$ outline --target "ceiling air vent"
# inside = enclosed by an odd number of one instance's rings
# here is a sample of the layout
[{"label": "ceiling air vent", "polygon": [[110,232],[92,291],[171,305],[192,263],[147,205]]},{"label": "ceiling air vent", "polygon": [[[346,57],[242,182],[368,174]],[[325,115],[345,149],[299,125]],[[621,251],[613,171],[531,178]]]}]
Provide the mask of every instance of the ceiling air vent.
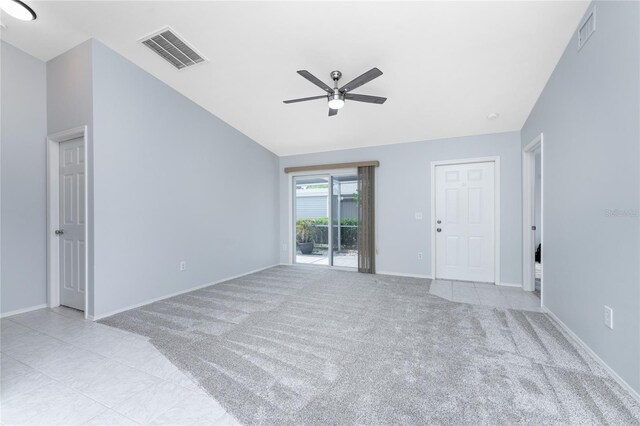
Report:
[{"label": "ceiling air vent", "polygon": [[587,41],[595,31],[596,27],[596,23],[595,8],[593,8],[586,17],[583,22],[578,31],[578,49],[580,49],[584,46]]},{"label": "ceiling air vent", "polygon": [[143,44],[155,52],[178,69],[182,69],[205,61],[205,59],[192,47],[180,37],[169,26],[138,40]]}]

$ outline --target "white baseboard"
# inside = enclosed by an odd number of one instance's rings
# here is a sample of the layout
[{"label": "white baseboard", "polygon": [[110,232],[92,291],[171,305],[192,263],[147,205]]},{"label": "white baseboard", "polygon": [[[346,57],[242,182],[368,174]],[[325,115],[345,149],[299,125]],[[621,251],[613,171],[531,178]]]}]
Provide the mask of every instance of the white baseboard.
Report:
[{"label": "white baseboard", "polygon": [[414,278],[427,279],[433,279],[433,277],[428,275],[412,274],[401,273],[397,272],[383,271],[376,271],[376,274],[381,275],[386,275],[397,276]]},{"label": "white baseboard", "polygon": [[623,379],[603,360],[579,337],[551,311],[547,307],[543,305],[542,310],[567,334],[572,338],[586,351],[610,374],[612,378],[632,396],[636,401],[640,403],[640,394],[634,389]]},{"label": "white baseboard", "polygon": [[132,305],[106,313],[97,315],[88,315],[87,318],[92,321],[96,321],[119,313],[162,300],[200,289],[234,279],[265,270],[279,265],[278,263],[257,269],[233,276],[228,277],[212,282],[207,283],[159,297],[151,299]]},{"label": "white baseboard", "polygon": [[[427,279],[433,279],[433,277],[428,275],[422,275],[401,273],[397,272],[381,271],[376,271],[376,275],[386,275],[406,277],[414,278]],[[328,268],[329,267],[324,265],[302,264],[295,264],[295,266],[309,267],[313,268],[322,267]],[[280,265],[287,266],[292,266],[292,263],[280,263]],[[338,270],[342,270],[344,269],[334,267],[334,269]],[[353,270],[353,268],[344,268],[345,270],[348,269]]]},{"label": "white baseboard", "polygon": [[4,318],[36,310],[46,308],[48,304],[44,303],[46,304],[42,304],[25,308],[20,309],[3,313],[0,314],[0,318]]},{"label": "white baseboard", "polygon": [[511,283],[501,282],[496,284],[500,286],[511,287],[522,287],[522,285],[517,283]]}]

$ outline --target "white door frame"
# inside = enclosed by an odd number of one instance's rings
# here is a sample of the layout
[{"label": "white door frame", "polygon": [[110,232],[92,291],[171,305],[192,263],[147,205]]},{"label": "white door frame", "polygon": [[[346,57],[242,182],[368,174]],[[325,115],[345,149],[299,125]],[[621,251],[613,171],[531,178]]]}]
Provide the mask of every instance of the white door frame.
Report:
[{"label": "white door frame", "polygon": [[79,138],[83,138],[84,148],[85,180],[85,204],[84,208],[85,214],[85,301],[84,317],[88,319],[89,293],[90,289],[89,282],[89,250],[91,243],[89,238],[90,220],[88,203],[89,199],[87,192],[89,188],[88,157],[88,131],[87,126],[82,126],[52,134],[47,136],[47,285],[47,305],[51,308],[60,306],[59,238],[55,234],[55,230],[59,228],[60,222],[59,206],[60,202],[59,195],[59,161],[60,143]]},{"label": "white door frame", "polygon": [[496,285],[500,285],[500,238],[501,234],[500,229],[500,181],[500,156],[492,156],[490,157],[482,157],[453,160],[431,161],[431,228],[432,232],[431,237],[431,275],[437,280],[436,271],[436,239],[434,233],[436,226],[435,191],[436,193],[435,170],[437,166],[476,163],[494,162],[494,231],[495,235],[494,240],[494,279]]},{"label": "white door frame", "polygon": [[[288,263],[294,265],[305,266],[305,264],[301,264],[295,263],[296,249],[297,245],[295,231],[295,219],[296,215],[295,208],[295,178],[300,177],[310,177],[314,176],[323,177],[328,177],[329,192],[328,197],[328,209],[330,219],[332,206],[331,205],[332,183],[332,179],[334,175],[357,174],[357,168],[351,169],[333,169],[303,172],[289,173],[287,177],[288,181],[289,195],[289,239],[288,237],[290,247],[288,251],[289,255]],[[328,239],[329,243],[328,258],[328,263],[332,264],[332,230],[330,225]],[[353,271],[353,268],[325,265],[306,265],[306,266],[331,268],[340,270]],[[331,225],[331,220],[328,224]]]},{"label": "white door frame", "polygon": [[[535,290],[535,280],[534,257],[535,249],[534,245],[535,241],[531,227],[535,221],[535,172],[535,151],[540,147],[541,170],[544,170],[544,138],[542,132],[523,148],[522,156],[523,206],[523,262],[523,288],[526,292]],[[541,206],[540,231],[541,243],[543,247],[544,231],[544,172],[542,172],[541,185]],[[541,301],[543,304],[543,288],[541,285]],[[544,257],[544,249],[541,256]]]}]

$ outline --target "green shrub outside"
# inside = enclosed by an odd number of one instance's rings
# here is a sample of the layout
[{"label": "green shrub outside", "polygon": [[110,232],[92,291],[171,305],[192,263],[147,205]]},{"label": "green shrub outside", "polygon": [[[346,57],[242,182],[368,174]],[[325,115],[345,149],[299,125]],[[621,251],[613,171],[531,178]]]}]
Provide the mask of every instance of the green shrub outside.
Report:
[{"label": "green shrub outside", "polygon": [[[299,219],[296,223],[297,242],[303,242],[303,237],[307,242],[310,234],[311,240],[318,244],[328,244],[328,228],[329,220],[325,216],[324,218],[308,219]],[[358,219],[345,218],[340,220],[341,232],[341,236],[340,247],[356,248],[357,244],[357,231]],[[334,230],[334,237],[337,238],[337,226]]]},{"label": "green shrub outside", "polygon": [[317,229],[313,219],[302,219],[297,221],[296,226],[296,239],[298,243],[305,243],[314,241],[316,235]]}]

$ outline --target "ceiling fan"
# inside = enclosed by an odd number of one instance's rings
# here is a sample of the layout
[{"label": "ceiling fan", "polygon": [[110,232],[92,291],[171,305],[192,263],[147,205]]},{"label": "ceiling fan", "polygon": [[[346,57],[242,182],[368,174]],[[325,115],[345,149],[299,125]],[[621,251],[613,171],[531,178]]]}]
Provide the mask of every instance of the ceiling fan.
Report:
[{"label": "ceiling fan", "polygon": [[375,96],[349,93],[353,90],[384,74],[379,69],[375,67],[361,75],[338,89],[338,82],[342,76],[341,71],[333,71],[329,74],[334,82],[334,88],[332,88],[306,70],[300,70],[296,72],[315,85],[324,90],[327,94],[323,95],[282,101],[286,104],[320,99],[324,98],[328,100],[329,111],[328,116],[335,116],[340,108],[344,106],[346,100],[378,104],[383,104],[387,98]]}]

